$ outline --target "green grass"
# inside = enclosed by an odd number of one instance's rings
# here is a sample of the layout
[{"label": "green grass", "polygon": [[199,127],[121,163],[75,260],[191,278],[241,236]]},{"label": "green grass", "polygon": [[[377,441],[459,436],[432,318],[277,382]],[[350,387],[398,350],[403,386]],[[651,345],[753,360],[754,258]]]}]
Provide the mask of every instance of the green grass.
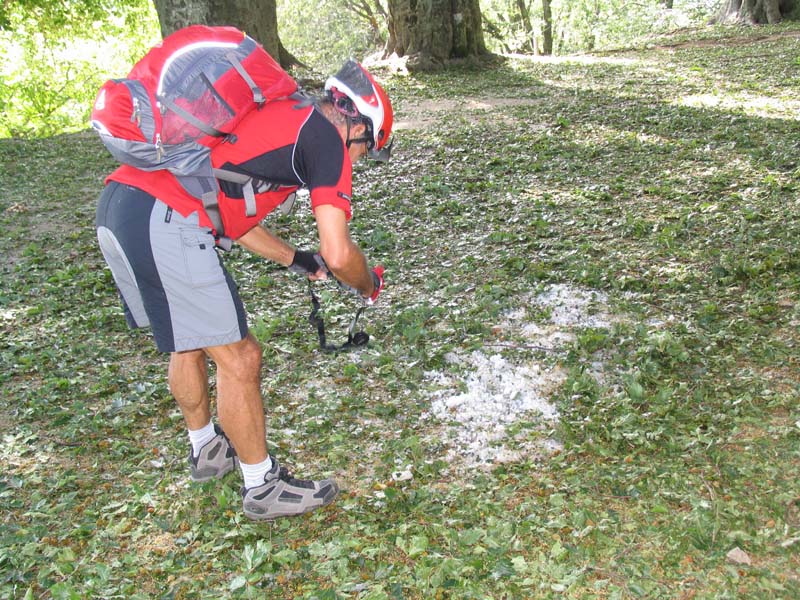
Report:
[{"label": "green grass", "polygon": [[[0,140],[0,257],[0,461],[0,596],[11,598],[743,598],[800,598],[800,419],[798,363],[800,244],[797,29],[782,27],[692,43],[548,61],[510,61],[484,73],[467,69],[389,82],[402,128],[390,165],[356,167],[353,235],[373,261],[387,265],[386,298],[363,318],[373,341],[360,354],[322,355],[306,318],[310,308],[304,282],[237,249],[225,258],[249,309],[252,328],[264,346],[263,386],[272,450],[304,476],[335,475],[345,491],[332,507],[301,518],[262,525],[241,517],[238,475],[202,485],[188,483],[182,421],[165,383],[166,362],[145,334],[128,332],[94,238],[93,205],[113,162],[90,132],[38,140]],[[582,330],[564,352],[541,355],[509,342],[505,358],[557,363],[568,376],[554,396],[562,418],[552,433],[564,449],[486,470],[447,464],[446,425],[425,418],[434,392],[427,371],[457,371],[445,354],[476,349],[494,352],[492,327],[551,282],[605,292],[617,321],[610,328]],[[305,206],[288,217],[270,218],[268,224],[301,248],[314,245],[313,222]],[[342,336],[354,307],[328,287],[323,293],[331,337]],[[543,435],[535,423],[522,424],[514,444]],[[752,564],[734,564],[726,556],[736,546],[747,552]],[[394,482],[392,472],[413,464],[413,480]],[[592,374],[596,362],[604,364],[601,380]]]}]

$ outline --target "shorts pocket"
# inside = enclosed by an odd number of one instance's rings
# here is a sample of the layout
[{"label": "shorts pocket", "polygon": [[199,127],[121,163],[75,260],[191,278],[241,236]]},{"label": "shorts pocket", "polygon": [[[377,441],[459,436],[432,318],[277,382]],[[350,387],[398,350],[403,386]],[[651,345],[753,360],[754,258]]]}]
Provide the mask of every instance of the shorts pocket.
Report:
[{"label": "shorts pocket", "polygon": [[182,247],[186,269],[191,285],[198,287],[219,283],[225,281],[225,273],[219,256],[216,250],[214,237],[208,232],[196,229],[181,229],[181,235]]}]

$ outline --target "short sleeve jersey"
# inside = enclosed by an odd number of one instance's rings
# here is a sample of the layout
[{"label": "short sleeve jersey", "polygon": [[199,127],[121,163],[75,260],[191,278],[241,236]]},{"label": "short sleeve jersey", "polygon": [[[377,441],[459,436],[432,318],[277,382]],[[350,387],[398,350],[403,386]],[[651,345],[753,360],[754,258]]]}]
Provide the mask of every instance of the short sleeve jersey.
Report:
[{"label": "short sleeve jersey", "polygon": [[[245,174],[253,178],[256,202],[256,215],[246,217],[243,185],[220,180],[219,206],[226,236],[236,239],[256,225],[298,188],[304,186],[310,190],[312,210],[321,205],[332,205],[344,211],[348,220],[351,216],[352,166],[346,146],[336,128],[313,106],[298,108],[295,100],[282,100],[270,103],[246,116],[237,127],[233,137],[215,147],[211,155],[213,166]],[[198,199],[187,193],[174,176],[165,170],[147,172],[123,165],[107,178],[137,187],[158,198],[185,216],[200,209],[201,226],[213,228]]]}]

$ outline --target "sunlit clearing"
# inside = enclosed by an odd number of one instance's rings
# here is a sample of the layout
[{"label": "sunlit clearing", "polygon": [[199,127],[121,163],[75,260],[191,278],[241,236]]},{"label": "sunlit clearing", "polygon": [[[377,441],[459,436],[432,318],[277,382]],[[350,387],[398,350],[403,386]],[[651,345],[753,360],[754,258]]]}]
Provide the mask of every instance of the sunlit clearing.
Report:
[{"label": "sunlit clearing", "polygon": [[800,101],[792,99],[785,99],[763,96],[746,95],[742,94],[737,98],[730,95],[717,93],[715,94],[701,94],[686,96],[674,100],[672,104],[694,108],[702,108],[725,109],[762,117],[779,118],[797,120],[800,113]]},{"label": "sunlit clearing", "polygon": [[[598,56],[592,55],[574,55],[554,56],[515,54],[508,54],[509,57],[521,61],[555,64],[604,65],[633,66],[642,64],[642,60],[624,57]],[[517,68],[522,65],[512,65]]]}]

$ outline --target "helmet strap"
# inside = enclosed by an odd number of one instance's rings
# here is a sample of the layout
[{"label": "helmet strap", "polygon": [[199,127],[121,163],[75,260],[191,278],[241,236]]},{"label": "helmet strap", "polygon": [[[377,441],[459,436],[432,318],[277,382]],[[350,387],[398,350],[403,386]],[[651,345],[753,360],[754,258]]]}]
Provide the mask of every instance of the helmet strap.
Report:
[{"label": "helmet strap", "polygon": [[375,141],[369,126],[366,127],[364,137],[350,139],[350,134],[351,126],[354,120],[353,118],[347,116],[346,123],[347,127],[346,142],[346,146],[349,150],[353,143],[365,143],[367,148],[367,156],[371,159],[380,162],[388,162],[394,141],[392,138],[389,143],[379,150],[375,150]]},{"label": "helmet strap", "polygon": [[[346,147],[349,149],[352,143],[367,143],[367,150],[371,149],[373,141],[372,138],[367,135],[359,138],[351,138],[350,135],[351,127],[354,123],[354,119],[350,117],[347,117],[346,120],[347,131],[346,136]],[[368,134],[368,126],[366,132]]]}]

